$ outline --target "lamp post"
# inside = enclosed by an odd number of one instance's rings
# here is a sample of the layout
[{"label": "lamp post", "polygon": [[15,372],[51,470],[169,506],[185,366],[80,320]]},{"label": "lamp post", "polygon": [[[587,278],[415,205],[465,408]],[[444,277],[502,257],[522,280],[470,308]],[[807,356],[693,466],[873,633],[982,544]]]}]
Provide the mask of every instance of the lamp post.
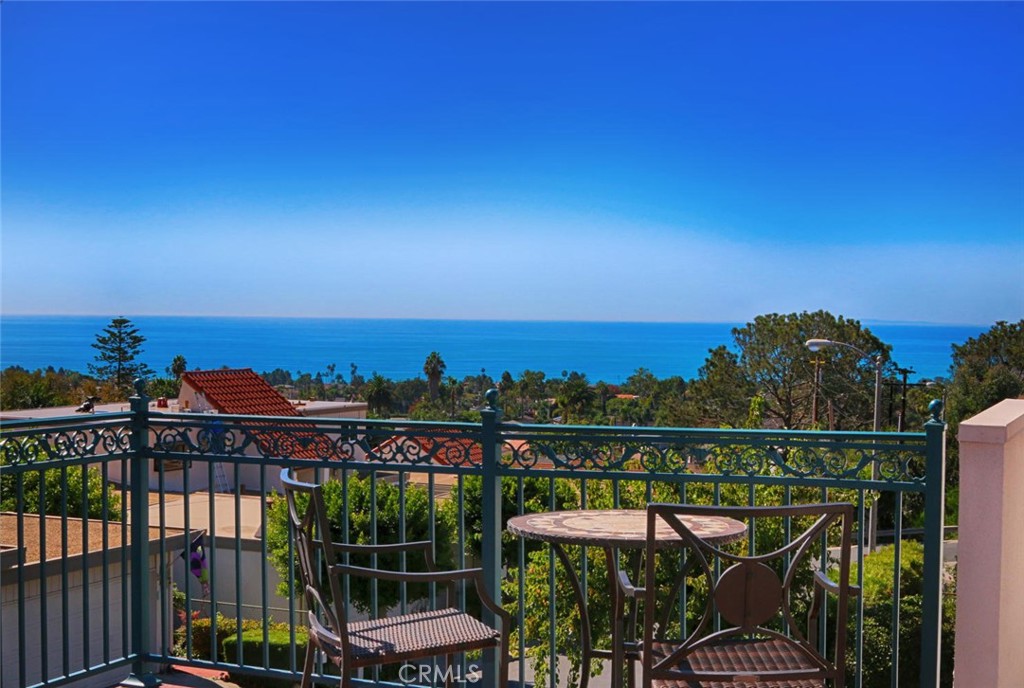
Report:
[{"label": "lamp post", "polygon": [[[873,416],[873,432],[879,432],[881,428],[881,406],[883,355],[879,354],[874,356],[851,344],[825,339],[810,339],[805,344],[811,352],[817,352],[825,348],[836,347],[845,347],[857,353],[863,358],[873,360],[875,367],[874,407]],[[875,549],[877,541],[877,498],[869,510],[868,519],[867,548],[869,552]],[[878,470],[877,463],[872,462],[872,480],[878,480],[880,476]]]}]

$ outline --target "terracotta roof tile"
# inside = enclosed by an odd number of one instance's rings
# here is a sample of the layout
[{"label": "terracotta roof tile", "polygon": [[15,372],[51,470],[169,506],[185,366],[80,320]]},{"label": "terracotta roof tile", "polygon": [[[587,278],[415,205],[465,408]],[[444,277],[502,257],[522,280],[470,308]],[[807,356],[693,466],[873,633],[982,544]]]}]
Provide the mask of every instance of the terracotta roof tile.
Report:
[{"label": "terracotta roof tile", "polygon": [[198,392],[202,392],[210,405],[221,413],[241,415],[294,416],[302,415],[292,404],[251,368],[200,371],[188,371],[182,374],[182,380]]},{"label": "terracotta roof tile", "polygon": [[429,456],[433,463],[445,465],[480,465],[483,457],[482,447],[474,439],[458,437],[400,436],[395,436],[378,445],[373,453],[369,458],[398,463],[416,463]]},{"label": "terracotta roof tile", "polygon": [[[285,416],[301,416],[300,412],[284,397],[251,368],[198,371],[188,371],[182,374],[182,380],[198,392],[202,392],[206,400],[213,408],[222,413],[238,415]],[[263,430],[251,432],[263,453],[285,456],[292,458],[317,459],[329,456],[329,452],[321,451],[323,445],[330,446],[330,439],[320,433],[310,432],[286,432]]]}]

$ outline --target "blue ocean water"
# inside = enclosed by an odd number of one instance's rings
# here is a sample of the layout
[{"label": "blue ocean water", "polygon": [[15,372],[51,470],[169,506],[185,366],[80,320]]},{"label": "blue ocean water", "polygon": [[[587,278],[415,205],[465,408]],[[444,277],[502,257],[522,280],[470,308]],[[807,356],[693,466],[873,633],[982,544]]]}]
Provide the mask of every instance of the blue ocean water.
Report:
[{"label": "blue ocean water", "polygon": [[[695,377],[710,348],[732,344],[731,330],[736,323],[633,323],[292,318],[130,316],[145,338],[142,359],[162,375],[176,354],[184,354],[190,368],[249,367],[259,372],[281,368],[294,372],[320,372],[333,363],[347,380],[352,362],[365,377],[375,372],[396,380],[422,376],[423,361],[431,351],[439,351],[447,365],[446,374],[461,378],[484,370],[495,379],[505,370],[518,377],[524,369],[539,370],[552,377],[573,370],[585,373],[590,380],[622,383],[640,366],[660,377],[679,375],[687,379]],[[0,367],[16,365],[32,370],[49,366],[85,372],[96,353],[91,344],[110,320],[109,316],[4,316],[0,316]],[[951,348],[986,330],[988,326],[964,326],[863,323],[892,348],[895,362],[916,372],[912,379],[948,376]]]}]

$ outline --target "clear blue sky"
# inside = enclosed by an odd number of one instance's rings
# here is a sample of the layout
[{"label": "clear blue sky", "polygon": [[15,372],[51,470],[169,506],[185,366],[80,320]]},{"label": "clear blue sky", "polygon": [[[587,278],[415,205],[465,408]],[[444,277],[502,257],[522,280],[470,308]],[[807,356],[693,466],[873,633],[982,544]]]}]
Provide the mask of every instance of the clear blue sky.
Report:
[{"label": "clear blue sky", "polygon": [[824,309],[858,319],[982,324],[1024,317],[1024,3],[396,3],[6,2],[2,6],[2,309],[4,313],[193,314],[745,322],[760,313]]}]

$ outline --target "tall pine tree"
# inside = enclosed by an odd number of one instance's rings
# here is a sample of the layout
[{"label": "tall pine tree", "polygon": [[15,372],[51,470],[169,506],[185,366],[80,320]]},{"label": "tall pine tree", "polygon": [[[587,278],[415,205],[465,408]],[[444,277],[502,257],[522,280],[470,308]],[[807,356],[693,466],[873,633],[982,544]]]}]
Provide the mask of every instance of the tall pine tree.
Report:
[{"label": "tall pine tree", "polygon": [[115,387],[118,393],[124,396],[131,394],[133,380],[138,377],[147,377],[154,373],[146,364],[136,360],[142,353],[141,346],[146,340],[128,318],[118,317],[112,320],[92,345],[99,353],[95,356],[96,364],[88,365],[90,374]]}]

